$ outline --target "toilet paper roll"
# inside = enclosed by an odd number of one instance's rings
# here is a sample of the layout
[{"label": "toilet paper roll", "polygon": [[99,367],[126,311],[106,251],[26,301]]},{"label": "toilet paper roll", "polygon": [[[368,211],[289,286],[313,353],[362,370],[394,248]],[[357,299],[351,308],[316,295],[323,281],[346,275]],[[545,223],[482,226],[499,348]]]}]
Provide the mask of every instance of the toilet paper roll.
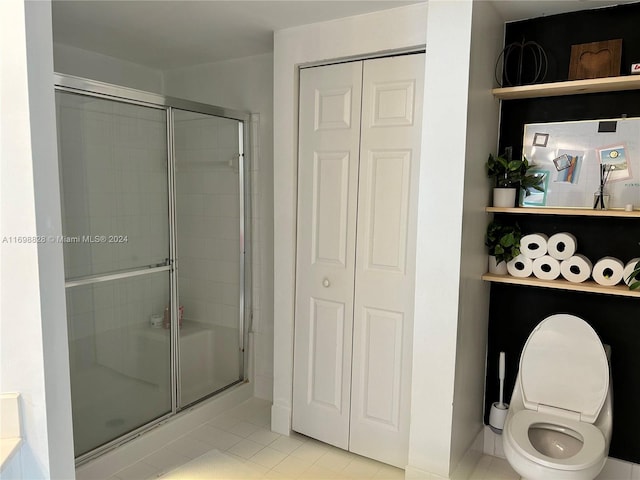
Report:
[{"label": "toilet paper roll", "polygon": [[561,274],[568,282],[579,283],[584,282],[590,278],[592,270],[592,263],[588,258],[581,254],[577,254],[560,263],[560,268]]},{"label": "toilet paper roll", "polygon": [[534,276],[540,279],[547,280],[554,280],[560,276],[560,262],[552,257],[548,255],[543,256],[533,260],[533,272]]},{"label": "toilet paper roll", "polygon": [[605,286],[612,286],[617,284],[622,280],[624,269],[624,265],[622,261],[613,257],[604,257],[597,261],[593,268],[592,275],[593,279],[599,284]]},{"label": "toilet paper roll", "polygon": [[623,280],[627,285],[631,285],[628,279],[640,259],[640,257],[631,260],[627,263],[624,269],[623,274]]},{"label": "toilet paper roll", "polygon": [[533,268],[533,260],[521,254],[507,263],[507,269],[509,274],[515,277],[523,278],[528,277],[532,274]]},{"label": "toilet paper roll", "polygon": [[575,255],[577,248],[577,238],[571,234],[566,232],[563,232],[552,235],[548,240],[547,245],[548,254],[552,257],[558,260],[565,260]]},{"label": "toilet paper roll", "polygon": [[535,259],[543,256],[547,254],[547,248],[548,236],[541,233],[536,233],[523,236],[520,242],[520,253],[531,259]]}]

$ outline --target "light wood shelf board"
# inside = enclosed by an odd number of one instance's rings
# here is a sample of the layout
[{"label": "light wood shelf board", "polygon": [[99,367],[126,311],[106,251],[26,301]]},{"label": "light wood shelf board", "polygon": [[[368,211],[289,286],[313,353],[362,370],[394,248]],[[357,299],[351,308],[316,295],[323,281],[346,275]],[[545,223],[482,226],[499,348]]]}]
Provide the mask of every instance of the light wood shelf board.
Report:
[{"label": "light wood shelf board", "polygon": [[555,289],[574,291],[578,291],[611,295],[640,298],[640,290],[630,290],[625,284],[621,284],[614,286],[602,286],[593,281],[586,281],[582,283],[575,283],[569,282],[563,279],[549,280],[543,280],[533,277],[520,278],[509,275],[500,275],[488,273],[482,276],[482,280],[498,283],[502,283],[527,286],[531,286]]},{"label": "light wood shelf board", "polygon": [[515,99],[538,98],[556,96],[630,90],[640,89],[640,76],[618,76],[593,79],[567,81],[510,87],[496,88],[492,90],[493,95],[497,98],[505,100]]},{"label": "light wood shelf board", "polygon": [[502,213],[525,214],[550,215],[579,216],[604,217],[633,218],[640,218],[640,209],[636,209],[630,212],[622,209],[597,210],[586,208],[556,208],[550,207],[546,208],[522,207],[505,208],[501,207],[486,207],[486,211],[490,213]]}]

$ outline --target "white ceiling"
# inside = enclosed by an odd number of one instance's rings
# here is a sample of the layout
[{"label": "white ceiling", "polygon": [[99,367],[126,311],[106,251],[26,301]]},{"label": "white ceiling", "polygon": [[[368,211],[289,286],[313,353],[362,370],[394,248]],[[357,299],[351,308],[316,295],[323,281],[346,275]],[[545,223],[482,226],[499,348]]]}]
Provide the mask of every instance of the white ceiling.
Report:
[{"label": "white ceiling", "polygon": [[[273,47],[273,31],[285,28],[397,7],[420,2],[416,0],[316,0],[210,0],[206,1],[180,0],[54,0],[52,9],[54,42],[96,52],[163,70],[271,52]],[[633,0],[493,0],[494,5],[504,21],[509,21],[628,2]]]},{"label": "white ceiling", "polygon": [[619,4],[632,3],[639,0],[491,0],[506,22],[570,12],[575,11],[606,7]]},{"label": "white ceiling", "polygon": [[271,52],[273,47],[273,31],[280,29],[408,5],[419,1],[388,0],[276,1],[267,0],[257,1],[233,0],[222,1],[148,0],[140,1],[110,0],[54,0],[52,8],[54,42],[89,50],[162,70]]}]

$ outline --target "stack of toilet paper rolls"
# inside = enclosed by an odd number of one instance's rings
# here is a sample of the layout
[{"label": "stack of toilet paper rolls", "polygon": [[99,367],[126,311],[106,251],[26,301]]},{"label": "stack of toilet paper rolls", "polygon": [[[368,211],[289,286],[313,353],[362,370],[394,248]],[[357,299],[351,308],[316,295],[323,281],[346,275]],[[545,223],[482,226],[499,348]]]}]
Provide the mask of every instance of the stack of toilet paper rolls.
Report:
[{"label": "stack of toilet paper rolls", "polygon": [[603,257],[595,265],[584,255],[577,253],[577,238],[568,232],[555,233],[550,237],[542,233],[536,233],[523,236],[521,240],[520,249],[521,253],[507,264],[507,270],[511,276],[523,278],[533,275],[541,280],[554,280],[561,276],[568,281],[574,283],[581,283],[591,278],[600,285],[609,286],[615,285],[623,280],[628,284],[627,280],[640,258],[634,258],[626,264],[614,257]]}]

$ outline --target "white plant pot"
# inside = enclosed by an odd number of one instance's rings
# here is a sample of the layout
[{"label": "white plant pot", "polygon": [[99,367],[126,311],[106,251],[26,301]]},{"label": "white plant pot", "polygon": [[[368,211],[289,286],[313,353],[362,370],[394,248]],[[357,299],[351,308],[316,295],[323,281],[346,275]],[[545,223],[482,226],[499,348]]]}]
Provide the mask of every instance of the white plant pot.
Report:
[{"label": "white plant pot", "polygon": [[499,264],[497,264],[496,257],[491,255],[487,258],[489,258],[489,273],[503,275],[507,274],[507,264],[504,260]]},{"label": "white plant pot", "polygon": [[514,207],[516,198],[517,188],[493,188],[493,206],[496,207],[508,207],[506,208]]}]

